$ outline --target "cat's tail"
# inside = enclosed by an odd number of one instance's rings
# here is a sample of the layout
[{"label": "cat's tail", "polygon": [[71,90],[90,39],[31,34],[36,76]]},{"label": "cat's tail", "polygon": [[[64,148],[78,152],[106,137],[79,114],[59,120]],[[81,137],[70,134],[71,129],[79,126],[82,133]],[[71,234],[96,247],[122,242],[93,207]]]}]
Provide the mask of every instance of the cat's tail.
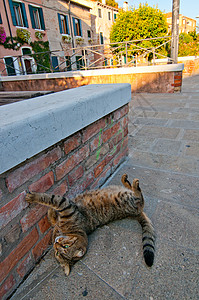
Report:
[{"label": "cat's tail", "polygon": [[137,218],[142,227],[142,234],[143,250],[143,254],[146,264],[150,267],[152,266],[154,261],[155,247],[155,232],[151,222],[144,212],[142,212]]}]

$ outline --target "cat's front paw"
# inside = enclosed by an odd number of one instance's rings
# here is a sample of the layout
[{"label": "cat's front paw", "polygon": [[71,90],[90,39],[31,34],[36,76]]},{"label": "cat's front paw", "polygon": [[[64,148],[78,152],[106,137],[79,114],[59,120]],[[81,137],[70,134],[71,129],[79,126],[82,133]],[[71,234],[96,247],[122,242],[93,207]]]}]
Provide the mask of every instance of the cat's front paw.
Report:
[{"label": "cat's front paw", "polygon": [[30,192],[26,194],[25,199],[27,202],[31,203],[35,202],[36,195],[34,194],[36,193],[30,193]]}]

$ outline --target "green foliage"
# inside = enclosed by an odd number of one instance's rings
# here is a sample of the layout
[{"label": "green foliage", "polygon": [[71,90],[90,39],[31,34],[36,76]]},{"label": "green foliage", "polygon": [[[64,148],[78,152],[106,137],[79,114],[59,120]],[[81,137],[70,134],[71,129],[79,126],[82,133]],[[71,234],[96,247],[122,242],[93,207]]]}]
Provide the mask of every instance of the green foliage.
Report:
[{"label": "green foliage", "polygon": [[31,43],[31,46],[34,52],[33,56],[37,64],[37,73],[40,73],[51,72],[50,58],[49,51],[49,43],[47,40],[46,42],[42,41],[33,41],[35,42]]},{"label": "green foliage", "polygon": [[[114,24],[113,24],[110,35],[110,40],[113,44],[113,42],[120,42],[127,41],[144,39],[151,38],[162,37],[167,35],[167,26],[166,19],[163,13],[157,8],[153,8],[145,4],[140,4],[139,9],[134,9],[126,12],[121,9]],[[156,40],[154,41],[145,41],[137,43],[136,42],[137,46],[144,47],[155,47],[161,44],[163,40]],[[163,48],[156,51],[156,52],[160,52],[166,54],[166,50],[167,49]],[[132,49],[137,48],[134,46],[132,46]],[[143,52],[140,49],[139,53]]]},{"label": "green foliage", "polygon": [[106,4],[109,6],[113,7],[118,8],[118,3],[114,0],[106,0]]},{"label": "green foliage", "polygon": [[179,37],[179,49],[178,56],[195,56],[199,55],[199,35],[198,33],[197,35],[195,31],[187,34],[185,33],[181,33]]},{"label": "green foliage", "polygon": [[20,42],[24,42],[30,44],[31,42],[31,35],[30,31],[29,31],[25,29],[20,29],[18,28],[16,32],[18,38]]}]

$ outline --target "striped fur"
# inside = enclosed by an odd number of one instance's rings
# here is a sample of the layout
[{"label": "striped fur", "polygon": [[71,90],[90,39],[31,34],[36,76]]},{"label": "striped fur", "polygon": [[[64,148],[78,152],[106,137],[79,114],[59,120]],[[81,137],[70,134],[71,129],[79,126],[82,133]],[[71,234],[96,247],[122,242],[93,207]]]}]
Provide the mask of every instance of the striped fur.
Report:
[{"label": "striped fur", "polygon": [[124,186],[110,186],[103,189],[92,190],[79,195],[72,200],[56,195],[50,195],[42,193],[27,193],[26,197],[26,201],[32,203],[36,202],[51,207],[48,211],[48,217],[50,222],[54,228],[53,233],[53,245],[56,258],[64,268],[67,275],[70,273],[70,266],[83,257],[87,250],[88,244],[87,234],[91,233],[97,228],[112,221],[128,217],[132,217],[138,220],[142,227],[143,241],[143,252],[145,261],[148,266],[152,266],[154,258],[155,244],[155,235],[153,227],[150,220],[143,211],[144,205],[144,199],[140,188],[138,179],[134,179],[132,185],[128,180],[128,176],[124,174],[121,180]]}]

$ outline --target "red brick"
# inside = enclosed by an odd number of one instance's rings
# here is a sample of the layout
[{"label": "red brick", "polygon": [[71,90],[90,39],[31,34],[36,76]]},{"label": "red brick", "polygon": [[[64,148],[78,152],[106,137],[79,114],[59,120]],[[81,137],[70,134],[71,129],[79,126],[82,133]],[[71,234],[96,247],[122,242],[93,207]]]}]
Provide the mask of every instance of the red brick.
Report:
[{"label": "red brick", "polygon": [[127,105],[123,106],[123,107],[119,109],[114,112],[114,121],[115,121],[121,118],[125,115],[128,114],[129,109],[128,105]]},{"label": "red brick", "polygon": [[66,180],[63,181],[63,182],[52,191],[52,194],[64,196],[65,194],[68,190],[68,186]]},{"label": "red brick", "polygon": [[109,165],[98,177],[92,185],[91,188],[94,189],[100,186],[105,182],[108,177],[108,173],[110,177],[110,174],[111,166]]},{"label": "red brick", "polygon": [[32,253],[28,254],[25,258],[20,264],[17,269],[17,272],[22,279],[33,267],[34,265],[34,259],[33,259],[31,254]]},{"label": "red brick", "polygon": [[90,143],[91,152],[92,152],[94,151],[102,145],[102,130],[101,130],[96,138],[93,139]]},{"label": "red brick", "polygon": [[5,226],[14,218],[24,209],[28,206],[28,204],[25,200],[25,191],[24,191],[0,209],[0,228]]},{"label": "red brick", "polygon": [[20,221],[23,233],[24,232],[25,232],[31,227],[37,223],[47,212],[48,208],[44,206],[38,204],[33,208],[26,214],[24,215]]},{"label": "red brick", "polygon": [[48,217],[46,216],[40,220],[38,224],[40,229],[41,233],[43,233],[48,230],[51,226],[51,225],[48,220]]},{"label": "red brick", "polygon": [[53,230],[49,231],[43,239],[33,248],[32,253],[36,261],[39,259],[46,250],[50,244],[51,243],[52,231]]},{"label": "red brick", "polygon": [[128,124],[128,117],[125,117],[122,121],[122,127],[125,128]]},{"label": "red brick", "polygon": [[80,149],[74,154],[66,160],[59,165],[57,166],[56,171],[56,176],[57,180],[59,180],[65,176],[67,174],[76,166],[82,161],[89,155],[89,145],[86,145]]},{"label": "red brick", "polygon": [[47,191],[54,183],[54,175],[52,171],[51,171],[42,177],[37,181],[33,183],[29,186],[29,189],[30,191],[39,192],[41,193]]},{"label": "red brick", "polygon": [[101,130],[99,129],[104,129],[105,125],[106,127],[106,122],[104,118],[101,119],[90,125],[83,130],[83,143],[85,142],[95,135]]},{"label": "red brick", "polygon": [[54,162],[61,158],[61,149],[58,147],[50,151],[46,154],[36,159],[31,162],[27,163],[23,166],[19,168],[14,171],[7,177],[6,182],[9,192],[11,192],[21,185],[26,182],[31,178],[38,174],[42,171],[46,169],[48,167]]},{"label": "red brick", "polygon": [[125,149],[124,149],[122,153],[121,153],[114,159],[113,164],[116,166],[118,166],[121,160],[128,155],[128,148],[127,148]]},{"label": "red brick", "polygon": [[118,132],[120,128],[120,123],[116,123],[116,124],[112,126],[112,127],[104,131],[102,137],[104,143],[108,140]]},{"label": "red brick", "polygon": [[97,167],[95,167],[94,172],[95,178],[99,176],[99,174],[101,174],[103,170],[106,165],[106,159],[105,159],[99,163]]},{"label": "red brick", "polygon": [[64,149],[66,154],[67,154],[78,147],[79,145],[80,147],[81,141],[81,135],[82,134],[78,133],[73,136],[67,139],[65,143],[64,144]]},{"label": "red brick", "polygon": [[83,182],[81,183],[79,183],[71,188],[68,193],[67,196],[69,198],[73,198],[79,194],[83,192],[93,183],[94,179],[94,177],[93,172],[91,172],[86,176],[85,177],[85,178]]},{"label": "red brick", "polygon": [[28,252],[33,246],[37,241],[39,237],[38,232],[36,228],[34,228],[29,235],[25,237],[19,245],[9,254],[5,260],[0,263],[0,281],[7,277],[7,276],[9,273],[16,265]]},{"label": "red brick", "polygon": [[13,276],[14,275],[10,275],[1,286],[0,289],[0,299],[2,299],[5,294],[6,296],[6,292],[7,293],[12,289],[15,284],[15,280]]},{"label": "red brick", "polygon": [[69,185],[71,186],[75,183],[76,183],[77,180],[83,176],[84,172],[83,166],[79,166],[76,170],[72,171],[68,176]]},{"label": "red brick", "polygon": [[174,80],[179,80],[177,79],[181,80],[182,79],[182,75],[174,75]]}]

